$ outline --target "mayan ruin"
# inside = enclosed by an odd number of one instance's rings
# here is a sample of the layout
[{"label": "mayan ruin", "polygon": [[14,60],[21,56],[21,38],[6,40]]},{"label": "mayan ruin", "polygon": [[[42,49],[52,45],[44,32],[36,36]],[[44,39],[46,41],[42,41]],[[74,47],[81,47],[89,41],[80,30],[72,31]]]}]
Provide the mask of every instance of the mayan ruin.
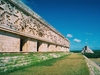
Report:
[{"label": "mayan ruin", "polygon": [[100,31],[100,0],[0,0],[0,75],[100,75],[100,35],[99,37]]},{"label": "mayan ruin", "polygon": [[69,46],[70,48],[69,42],[70,41],[66,38],[52,26],[48,23],[45,20],[32,10],[19,0],[0,0],[0,52],[56,52],[58,51],[69,52]]}]

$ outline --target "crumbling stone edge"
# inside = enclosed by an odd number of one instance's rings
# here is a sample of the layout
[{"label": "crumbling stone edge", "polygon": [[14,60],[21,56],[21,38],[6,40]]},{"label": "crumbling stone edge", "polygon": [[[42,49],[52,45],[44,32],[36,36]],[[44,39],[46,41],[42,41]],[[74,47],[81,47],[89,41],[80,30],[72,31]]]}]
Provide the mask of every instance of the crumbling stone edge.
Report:
[{"label": "crumbling stone edge", "polygon": [[83,55],[86,60],[86,62],[90,72],[90,75],[100,75],[100,68],[96,63],[89,59],[85,56]]}]

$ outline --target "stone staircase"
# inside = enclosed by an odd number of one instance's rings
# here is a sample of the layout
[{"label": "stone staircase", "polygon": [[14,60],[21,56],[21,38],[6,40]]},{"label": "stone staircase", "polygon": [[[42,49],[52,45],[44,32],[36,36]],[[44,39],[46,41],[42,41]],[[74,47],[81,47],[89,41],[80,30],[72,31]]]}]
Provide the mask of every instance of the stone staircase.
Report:
[{"label": "stone staircase", "polygon": [[[1,57],[0,60],[0,71],[2,72],[6,72],[7,70],[11,70],[15,68],[19,68],[21,66],[25,66],[29,64],[30,64],[30,63],[32,59],[30,57],[20,56],[16,56],[12,57]],[[27,58],[28,58],[28,59],[27,60]]]},{"label": "stone staircase", "polygon": [[13,56],[4,56],[0,57],[0,73],[8,72],[18,69],[29,66],[36,64],[38,62],[39,62],[51,59],[56,58],[58,58],[65,55],[68,55],[68,53],[42,53],[44,54],[40,53],[42,54],[30,54],[32,55],[28,54]]}]

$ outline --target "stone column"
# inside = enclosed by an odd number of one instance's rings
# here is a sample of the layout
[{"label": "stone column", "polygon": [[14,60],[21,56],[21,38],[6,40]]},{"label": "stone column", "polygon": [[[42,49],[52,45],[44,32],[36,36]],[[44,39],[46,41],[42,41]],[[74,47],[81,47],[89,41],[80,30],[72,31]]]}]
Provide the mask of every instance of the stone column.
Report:
[{"label": "stone column", "polygon": [[28,45],[28,50],[26,51],[31,52],[37,52],[37,41],[35,40],[30,39],[30,41],[29,39],[27,43]]},{"label": "stone column", "polygon": [[39,44],[37,44],[38,49],[37,47],[38,51],[39,52],[47,52],[48,48],[47,49],[48,44],[44,42],[39,42]]},{"label": "stone column", "polygon": [[62,51],[61,46],[57,46],[56,49],[58,52]]},{"label": "stone column", "polygon": [[48,52],[56,52],[56,46],[52,44],[51,43],[48,47]]},{"label": "stone column", "polygon": [[69,48],[66,48],[66,52],[69,52],[70,51]]},{"label": "stone column", "polygon": [[69,52],[69,48],[65,47],[64,48],[64,52]]},{"label": "stone column", "polygon": [[20,51],[25,52],[37,52],[37,41],[29,38],[21,38],[20,45]]},{"label": "stone column", "polygon": [[61,51],[65,52],[65,51],[64,47],[61,47]]},{"label": "stone column", "polygon": [[64,47],[64,51],[66,52],[66,47]]}]

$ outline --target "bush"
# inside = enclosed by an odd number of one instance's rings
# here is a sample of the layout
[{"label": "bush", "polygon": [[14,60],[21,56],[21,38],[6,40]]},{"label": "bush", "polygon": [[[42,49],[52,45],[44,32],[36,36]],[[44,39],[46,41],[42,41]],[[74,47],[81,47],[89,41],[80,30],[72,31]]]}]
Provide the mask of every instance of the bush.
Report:
[{"label": "bush", "polygon": [[85,56],[89,58],[100,58],[100,53],[84,53]]}]

